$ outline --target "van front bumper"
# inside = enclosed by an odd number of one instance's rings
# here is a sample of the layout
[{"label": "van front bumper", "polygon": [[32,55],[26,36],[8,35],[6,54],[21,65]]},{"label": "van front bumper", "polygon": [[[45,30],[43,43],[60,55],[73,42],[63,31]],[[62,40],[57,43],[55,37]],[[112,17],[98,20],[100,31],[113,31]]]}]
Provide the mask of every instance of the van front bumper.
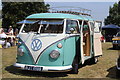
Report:
[{"label": "van front bumper", "polygon": [[29,65],[25,64],[15,63],[14,66],[23,70],[37,71],[46,72],[64,72],[69,71],[73,68],[72,67],[71,65],[65,66],[43,66],[33,65]]}]

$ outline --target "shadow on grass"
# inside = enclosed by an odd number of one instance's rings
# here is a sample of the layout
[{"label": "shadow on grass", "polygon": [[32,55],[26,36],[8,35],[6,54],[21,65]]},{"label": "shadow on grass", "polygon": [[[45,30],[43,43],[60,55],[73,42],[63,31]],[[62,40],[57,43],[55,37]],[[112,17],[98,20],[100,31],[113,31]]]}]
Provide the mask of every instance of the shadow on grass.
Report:
[{"label": "shadow on grass", "polygon": [[12,65],[7,67],[4,69],[10,73],[17,75],[25,76],[32,77],[42,77],[51,78],[60,77],[64,77],[68,76],[66,72],[58,72],[60,73],[56,72],[43,72],[31,71],[21,70],[16,68]]},{"label": "shadow on grass", "polygon": [[117,71],[116,66],[114,66],[110,68],[107,70],[109,72],[106,77],[112,78],[115,79],[120,79],[120,74],[117,73]]},{"label": "shadow on grass", "polygon": [[120,50],[120,48],[115,49],[112,47],[107,49],[108,50]]}]

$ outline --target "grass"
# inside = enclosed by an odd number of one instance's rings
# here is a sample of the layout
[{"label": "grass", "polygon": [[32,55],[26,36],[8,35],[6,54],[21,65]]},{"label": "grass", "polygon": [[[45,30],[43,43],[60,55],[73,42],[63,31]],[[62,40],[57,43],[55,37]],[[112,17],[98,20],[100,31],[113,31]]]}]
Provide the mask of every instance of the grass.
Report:
[{"label": "grass", "polygon": [[3,66],[2,68],[3,74],[2,72],[3,78],[59,78],[57,77],[62,78],[111,78],[115,79],[116,77],[116,60],[118,56],[118,52],[117,50],[113,50],[112,48],[112,44],[110,43],[104,43],[102,44],[103,48],[102,46],[103,52],[103,56],[99,58],[99,62],[97,64],[89,65],[85,65],[81,68],[79,68],[79,73],[75,75],[76,74],[71,74],[67,72],[68,73],[51,73],[37,72],[25,71],[19,70],[13,67],[12,65],[15,63],[16,59],[16,47],[12,47],[7,49],[2,49],[2,62]]}]

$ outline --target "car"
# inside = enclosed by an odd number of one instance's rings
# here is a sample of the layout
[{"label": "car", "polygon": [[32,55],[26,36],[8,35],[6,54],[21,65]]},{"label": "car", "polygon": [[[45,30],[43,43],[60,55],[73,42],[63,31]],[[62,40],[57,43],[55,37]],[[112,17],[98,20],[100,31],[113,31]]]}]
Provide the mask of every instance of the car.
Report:
[{"label": "car", "polygon": [[120,49],[120,30],[113,39],[112,37],[113,50],[114,49]]}]

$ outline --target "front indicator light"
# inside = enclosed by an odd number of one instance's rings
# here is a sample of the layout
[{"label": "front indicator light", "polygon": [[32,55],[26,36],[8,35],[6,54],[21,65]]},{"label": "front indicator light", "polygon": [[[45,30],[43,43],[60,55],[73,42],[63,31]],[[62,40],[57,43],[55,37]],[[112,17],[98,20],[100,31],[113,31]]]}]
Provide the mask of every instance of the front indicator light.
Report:
[{"label": "front indicator light", "polygon": [[62,44],[60,43],[58,43],[57,47],[60,48],[62,48]]},{"label": "front indicator light", "polygon": [[59,57],[60,55],[60,54],[57,50],[53,50],[50,54],[50,57],[55,59]]}]

